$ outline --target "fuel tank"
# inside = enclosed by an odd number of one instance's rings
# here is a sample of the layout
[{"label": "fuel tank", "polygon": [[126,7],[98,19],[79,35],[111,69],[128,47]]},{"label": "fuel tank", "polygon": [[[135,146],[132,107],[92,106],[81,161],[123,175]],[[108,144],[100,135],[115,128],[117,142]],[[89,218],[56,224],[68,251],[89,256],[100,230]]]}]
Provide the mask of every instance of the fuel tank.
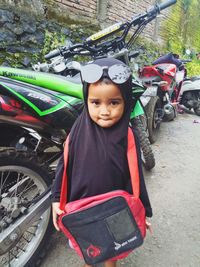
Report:
[{"label": "fuel tank", "polygon": [[82,89],[82,85],[81,81],[80,76],[76,77],[66,77],[59,75],[49,73],[39,72],[34,71],[8,67],[2,66],[0,66],[0,76],[23,82],[34,85],[51,90],[52,91],[58,92],[81,99],[83,98]]}]

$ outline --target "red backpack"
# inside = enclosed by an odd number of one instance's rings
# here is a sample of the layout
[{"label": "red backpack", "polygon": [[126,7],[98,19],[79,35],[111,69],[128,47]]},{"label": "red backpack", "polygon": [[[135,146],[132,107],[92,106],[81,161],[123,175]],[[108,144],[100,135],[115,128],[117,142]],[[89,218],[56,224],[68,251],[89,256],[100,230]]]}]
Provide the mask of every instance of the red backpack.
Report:
[{"label": "red backpack", "polygon": [[71,242],[77,253],[84,259],[87,264],[91,265],[108,260],[115,260],[126,257],[131,251],[141,245],[146,234],[145,215],[145,210],[139,198],[139,174],[135,142],[132,130],[129,127],[128,134],[128,146],[127,155],[133,191],[133,195],[131,195],[125,191],[121,190],[117,190],[102,194],[77,200],[66,204],[67,196],[67,174],[68,148],[69,136],[67,139],[64,152],[64,169],[61,192],[60,203],[60,209],[66,212],[59,216],[58,223],[60,228]]}]

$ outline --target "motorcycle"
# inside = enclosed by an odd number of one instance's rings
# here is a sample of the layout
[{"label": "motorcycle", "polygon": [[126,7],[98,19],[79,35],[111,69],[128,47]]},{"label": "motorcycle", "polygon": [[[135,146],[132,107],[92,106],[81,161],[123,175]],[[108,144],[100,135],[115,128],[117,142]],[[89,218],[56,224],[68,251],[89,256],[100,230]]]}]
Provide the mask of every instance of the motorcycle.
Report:
[{"label": "motorcycle", "polygon": [[179,104],[184,106],[190,110],[193,109],[196,115],[200,116],[200,78],[198,77],[193,77],[189,78],[185,78],[182,84],[182,86],[178,95],[177,100]]},{"label": "motorcycle", "polygon": [[176,115],[176,111],[175,107],[177,107],[179,113],[181,104],[182,105],[189,109],[193,109],[196,115],[200,116],[200,81],[199,77],[195,77],[187,78],[187,70],[185,65],[192,60],[181,60],[177,54],[170,53],[161,57],[153,63],[155,65],[148,67],[144,67],[141,72],[140,75],[141,78],[146,78],[146,82],[148,82],[148,78],[152,78],[155,85],[157,82],[158,91],[158,95],[163,112],[163,118],[168,121],[173,120]]},{"label": "motorcycle", "polygon": [[186,75],[186,69],[185,69],[182,61],[178,59],[176,54],[170,53],[163,56],[154,61],[152,66],[144,66],[139,72],[139,76],[145,84],[147,86],[153,86],[155,91],[156,98],[152,100],[154,104],[147,106],[147,113],[151,115],[148,121],[151,125],[150,130],[152,129],[153,133],[150,136],[150,142],[153,143],[156,141],[158,134],[158,129],[162,120],[169,121],[173,120],[176,116],[176,105],[178,100],[178,96],[181,89],[184,78]]},{"label": "motorcycle", "polygon": [[[1,149],[0,158],[0,224],[0,262],[2,266],[20,267],[23,266],[38,266],[48,247],[47,242],[49,236],[52,230],[52,225],[50,217],[50,186],[52,182],[54,171],[53,165],[63,152],[63,144],[69,131],[82,108],[82,95],[81,86],[76,77],[65,77],[52,74],[32,72],[2,67],[1,72],[5,77],[0,77],[0,112],[1,132],[6,129],[6,133],[10,139]],[[175,3],[177,1],[168,1],[160,5],[157,5],[148,12],[137,16],[131,22],[127,24],[129,28],[133,25],[145,24],[147,20],[151,21],[157,14],[161,10]],[[66,54],[76,54],[87,51],[92,52],[100,52],[98,46],[90,48],[88,39],[88,42],[66,50]],[[145,88],[139,86],[137,82],[133,88],[133,95],[137,100]],[[116,41],[106,47],[112,51],[114,46],[116,46]],[[119,43],[123,43],[123,39],[119,39]],[[15,144],[15,147],[11,147],[10,143]],[[17,81],[18,78],[25,81]],[[27,83],[31,80],[32,84]]]},{"label": "motorcycle", "polygon": [[[129,53],[128,49],[122,47],[122,40],[117,41],[115,37],[115,50],[112,44],[110,48],[110,41],[104,42],[97,45],[97,33],[95,36],[95,48],[91,46],[94,44],[91,41],[94,37],[93,35],[88,38],[87,44],[78,44],[66,46],[58,50],[51,51],[46,57],[52,61],[50,64],[44,63],[33,66],[34,71],[41,71],[45,72],[49,71],[66,77],[74,83],[80,84],[80,73],[81,65],[79,62],[72,60],[75,55],[85,55],[93,57],[91,58],[106,57],[104,56],[117,58],[123,61],[128,65],[131,58],[135,57],[139,54],[136,52]],[[65,79],[49,77],[40,72],[37,76],[37,79],[30,78],[35,74],[29,71],[4,67],[0,67],[0,74],[6,77],[9,77],[13,79],[23,81],[30,84],[39,85],[51,90],[56,90],[71,96],[79,98],[79,103],[82,98],[81,86],[79,89],[72,87],[64,92],[62,88],[68,87]],[[141,102],[138,100],[132,113],[131,114],[131,122],[134,126],[134,128],[137,133],[140,140],[143,164],[148,171],[155,166],[155,159],[148,138],[146,130],[147,127],[146,118]],[[145,89],[139,80],[133,75],[134,95],[137,87],[138,92]],[[98,33],[102,40],[104,33],[104,38],[112,35],[113,26],[112,26]],[[126,33],[123,38],[125,40],[127,34],[130,27],[129,25],[125,27]],[[51,81],[53,79],[55,83],[47,82],[47,80]],[[107,49],[105,49],[105,44],[109,45]],[[124,32],[125,25],[122,28]],[[80,91],[77,96],[78,89]],[[79,114],[81,110],[79,109]]]}]

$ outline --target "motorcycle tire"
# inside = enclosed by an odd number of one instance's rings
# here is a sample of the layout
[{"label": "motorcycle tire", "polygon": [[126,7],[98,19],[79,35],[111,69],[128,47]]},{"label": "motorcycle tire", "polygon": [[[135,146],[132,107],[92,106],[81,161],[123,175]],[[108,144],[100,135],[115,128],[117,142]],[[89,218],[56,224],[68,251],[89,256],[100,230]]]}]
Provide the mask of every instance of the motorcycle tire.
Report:
[{"label": "motorcycle tire", "polygon": [[148,138],[147,132],[146,132],[141,118],[138,116],[131,120],[131,122],[133,126],[133,128],[137,135],[139,139],[140,143],[142,160],[144,166],[146,170],[151,170],[155,165],[155,160],[154,156],[150,142]]},{"label": "motorcycle tire", "polygon": [[152,97],[147,106],[145,109],[147,116],[147,123],[149,139],[150,143],[152,144],[156,142],[158,138],[160,130],[161,119],[159,113],[160,108],[161,110],[161,106],[159,97],[155,96],[157,97]]},{"label": "motorcycle tire", "polygon": [[197,101],[197,105],[194,109],[195,114],[199,116],[200,116],[200,92],[198,91],[195,95],[195,97]]},{"label": "motorcycle tire", "polygon": [[[4,232],[10,224],[14,225],[18,219],[22,217],[24,213],[22,211],[16,216],[12,216],[13,212],[19,212],[20,207],[25,208],[25,204],[23,205],[27,200],[33,208],[35,202],[32,200],[46,190],[52,182],[53,174],[48,167],[40,163],[34,155],[26,152],[20,152],[10,148],[6,149],[0,149],[0,182],[1,186],[0,195],[0,233]],[[53,230],[53,227],[51,215],[51,208],[49,207],[40,218],[33,222],[27,229],[22,229],[23,233],[12,241],[6,249],[0,255],[0,266],[21,267],[30,267],[39,266],[47,251],[48,247],[48,240]],[[14,200],[13,196],[18,199],[17,205],[14,207],[5,203]],[[3,244],[0,244],[0,246],[3,250]],[[7,225],[1,223],[6,222]]]},{"label": "motorcycle tire", "polygon": [[199,116],[200,116],[200,103],[198,107],[194,109],[195,114]]}]

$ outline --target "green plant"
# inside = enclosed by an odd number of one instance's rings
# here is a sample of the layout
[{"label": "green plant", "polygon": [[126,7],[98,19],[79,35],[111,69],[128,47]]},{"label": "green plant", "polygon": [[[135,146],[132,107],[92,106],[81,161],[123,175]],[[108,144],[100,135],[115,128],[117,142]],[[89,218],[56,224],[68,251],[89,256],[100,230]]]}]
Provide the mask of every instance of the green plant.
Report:
[{"label": "green plant", "polygon": [[42,57],[50,51],[64,44],[65,38],[65,37],[62,33],[54,32],[50,32],[48,29],[47,31],[46,29],[45,34],[44,44],[40,54]]},{"label": "green plant", "polygon": [[162,26],[162,30],[163,37],[166,41],[166,48],[170,51],[180,54],[184,54],[185,50],[188,49],[198,51],[200,51],[200,30],[199,32],[200,24],[200,15],[199,11],[200,5],[200,0],[178,0],[176,4],[172,7],[167,20],[164,20]]},{"label": "green plant", "polygon": [[200,60],[193,60],[193,61],[187,64],[186,69],[187,67],[188,76],[190,77],[195,76],[199,76],[200,74]]}]

